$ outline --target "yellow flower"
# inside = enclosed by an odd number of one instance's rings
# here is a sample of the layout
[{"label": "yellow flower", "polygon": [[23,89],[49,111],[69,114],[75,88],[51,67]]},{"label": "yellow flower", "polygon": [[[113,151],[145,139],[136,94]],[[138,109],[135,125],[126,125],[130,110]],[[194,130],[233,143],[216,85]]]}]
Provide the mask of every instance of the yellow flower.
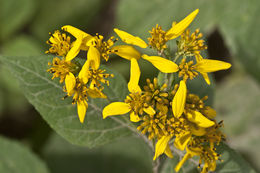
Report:
[{"label": "yellow flower", "polygon": [[126,98],[124,102],[114,102],[106,106],[103,110],[103,117],[104,119],[108,117],[108,116],[121,115],[130,112],[130,120],[133,122],[138,122],[141,120],[139,116],[140,115],[142,115],[144,111],[146,112],[150,112],[150,110],[154,110],[152,108],[147,105],[145,95],[142,95],[141,89],[140,92],[138,92],[130,93]]},{"label": "yellow flower", "polygon": [[189,14],[188,16],[178,23],[174,22],[172,23],[172,27],[167,31],[162,30],[161,26],[156,25],[156,28],[153,28],[152,31],[150,31],[148,32],[152,35],[151,36],[149,39],[148,37],[149,45],[159,51],[160,51],[166,48],[167,47],[166,44],[168,41],[176,38],[179,37],[195,18],[199,11],[197,8],[196,10]]},{"label": "yellow flower", "polygon": [[72,47],[69,51],[66,56],[66,61],[70,61],[71,60],[77,56],[80,50],[88,50],[89,47],[92,40],[94,39],[93,36],[90,35],[82,31],[81,30],[69,25],[65,25],[67,26],[63,26],[62,29],[63,30],[69,33],[75,37],[76,39],[73,43]]},{"label": "yellow flower", "polygon": [[65,36],[67,35],[64,33],[61,34],[60,31],[56,30],[52,35],[50,32],[51,37],[49,39],[46,43],[52,46],[51,47],[50,49],[44,53],[51,53],[56,54],[56,55],[65,57],[69,51],[71,47],[71,40],[69,36]]},{"label": "yellow flower", "polygon": [[197,9],[191,13],[185,18],[183,20],[176,24],[176,22],[173,22],[172,24],[172,28],[169,29],[166,34],[166,37],[170,40],[174,39],[181,35],[184,31],[190,24],[194,19],[198,13],[199,11],[199,9]]},{"label": "yellow flower", "polygon": [[80,76],[76,78],[72,73],[70,73],[66,76],[65,81],[66,90],[68,94],[68,96],[70,96],[74,95],[73,98],[73,102],[71,103],[75,104],[76,102],[77,106],[78,114],[80,122],[83,123],[88,106],[87,100],[88,102],[88,96],[92,97],[93,98],[106,98],[106,97],[101,91],[96,88],[87,88],[86,83],[84,83],[82,78]]},{"label": "yellow flower", "polygon": [[91,76],[88,75],[89,68],[92,67],[92,68],[97,70],[99,68],[100,64],[100,56],[99,52],[95,47],[91,46],[90,45],[89,50],[87,56],[87,60],[83,66],[77,77],[76,77],[71,73],[70,72],[67,76],[66,74],[65,82],[66,90],[68,94],[68,96],[70,96],[74,95],[73,98],[73,103],[77,103],[78,115],[81,123],[83,123],[88,106],[87,99],[88,101],[88,96],[94,98],[105,98],[107,97],[103,94],[101,90],[94,86],[93,85],[88,88],[87,89],[87,84]]},{"label": "yellow flower", "polygon": [[219,154],[216,153],[214,147],[203,146],[203,145],[196,143],[196,141],[192,141],[191,146],[190,146],[186,148],[187,152],[186,153],[180,162],[176,165],[175,170],[177,172],[178,172],[184,163],[189,159],[195,156],[199,156],[200,157],[199,164],[199,168],[202,164],[202,162],[204,162],[203,167],[201,173],[206,173],[210,171],[215,171],[216,167],[216,161],[219,160]]},{"label": "yellow flower", "polygon": [[208,76],[207,73],[211,72],[215,72],[221,70],[225,70],[231,67],[231,64],[229,63],[217,60],[205,59],[202,58],[200,54],[196,54],[196,59],[197,63],[195,65],[193,61],[186,62],[186,60],[184,57],[179,65],[179,77],[183,77],[183,81],[187,81],[187,79],[191,79],[195,78],[198,74],[198,72],[201,73],[207,83],[210,84],[210,81]]},{"label": "yellow flower", "polygon": [[197,63],[194,67],[195,70],[201,73],[201,74],[205,80],[207,84],[210,84],[210,81],[207,73],[211,72],[215,72],[216,71],[229,69],[231,66],[231,64],[226,62],[215,60],[203,59],[201,55],[199,54],[197,54],[195,55]]},{"label": "yellow flower", "polygon": [[89,74],[89,69],[91,68],[95,70],[98,70],[100,66],[100,54],[98,50],[94,46],[90,46],[87,54],[87,60],[83,66],[79,74],[79,77],[84,81],[82,82],[86,83],[88,82],[90,77]]},{"label": "yellow flower", "polygon": [[205,128],[213,126],[215,123],[207,118],[198,111],[196,110],[185,110],[186,101],[187,93],[187,89],[186,84],[183,80],[182,82],[181,80],[180,85],[172,101],[172,107],[173,115],[177,118],[179,118],[184,112],[185,114],[185,116],[189,121],[194,123],[201,127]]},{"label": "yellow flower", "polygon": [[57,58],[59,57],[55,57],[52,62],[49,62],[48,65],[51,66],[47,71],[48,72],[52,73],[53,75],[52,79],[59,77],[60,77],[60,83],[63,83],[65,79],[66,75],[67,75],[70,73],[68,72],[75,73],[78,71],[78,66],[70,61],[65,61],[62,57],[62,59]]},{"label": "yellow flower", "polygon": [[[157,56],[150,56],[143,54],[143,55],[132,46],[128,45],[119,45],[121,46],[116,46],[111,49],[116,53],[114,54],[116,54],[121,57],[131,61],[130,82],[129,80],[128,87],[129,91],[133,93],[136,92],[140,92],[141,90],[138,85],[139,80],[140,76],[140,69],[137,61],[141,58],[142,58],[150,62],[158,69],[162,72],[167,73],[172,73],[178,71],[178,66],[173,62],[164,58]],[[139,43],[139,39],[137,40],[138,41],[134,40],[130,43],[135,43],[136,45]],[[133,36],[133,38],[131,37],[126,37],[129,39],[135,39],[137,38]]]},{"label": "yellow flower", "polygon": [[94,36],[90,43],[87,44],[91,44],[91,45],[96,47],[99,51],[102,58],[104,58],[107,62],[109,58],[110,53],[111,54],[115,52],[111,50],[111,48],[118,39],[114,39],[114,36],[110,37],[107,41],[103,41],[103,38],[105,38],[101,35],[96,34],[98,35]]},{"label": "yellow flower", "polygon": [[200,51],[207,49],[207,46],[203,43],[206,42],[202,39],[203,35],[198,28],[197,30],[196,28],[195,32],[190,35],[190,29],[187,29],[181,36],[181,37],[180,41],[177,42],[178,48],[177,54],[179,55],[192,56],[200,53]]},{"label": "yellow flower", "polygon": [[73,104],[77,103],[77,107],[79,119],[82,124],[84,121],[85,116],[87,108],[88,108],[87,99],[87,88],[82,81],[81,82],[79,78],[78,81],[75,76],[71,73],[70,73],[66,76],[65,81],[65,83],[67,94],[68,92],[68,96],[72,96],[74,94],[73,100]]},{"label": "yellow flower", "polygon": [[130,112],[130,120],[133,122],[138,122],[140,119],[138,115],[133,111],[132,110],[130,104],[129,104],[122,102],[114,102],[110,104],[103,109],[103,117],[104,119],[109,116],[120,115],[125,114],[129,112]]}]

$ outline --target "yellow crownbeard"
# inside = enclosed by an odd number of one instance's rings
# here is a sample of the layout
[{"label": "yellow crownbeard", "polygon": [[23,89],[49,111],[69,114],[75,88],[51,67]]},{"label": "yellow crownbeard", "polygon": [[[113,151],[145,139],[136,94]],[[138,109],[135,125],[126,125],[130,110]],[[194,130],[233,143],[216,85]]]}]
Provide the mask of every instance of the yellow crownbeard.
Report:
[{"label": "yellow crownbeard", "polygon": [[[106,95],[101,91],[105,88],[101,85],[104,84],[109,85],[109,81],[105,78],[113,77],[113,74],[109,74],[105,73],[104,74],[105,70],[99,69],[100,63],[100,57],[102,57],[107,61],[109,56],[112,52],[110,49],[114,42],[112,37],[107,41],[103,41],[103,36],[99,35],[94,37],[78,29],[68,25],[61,28],[65,31],[68,32],[77,39],[70,44],[70,37],[68,37],[63,33],[62,35],[59,31],[55,31],[55,32],[47,43],[53,46],[45,53],[54,53],[60,56],[63,56],[64,59],[54,58],[52,63],[48,64],[52,67],[47,71],[53,74],[52,80],[53,79],[60,76],[60,83],[63,83],[65,81],[64,91],[67,92],[67,96],[73,96],[72,104],[77,104],[78,115],[81,123],[83,123],[88,106],[88,97],[95,98],[106,98]],[[76,64],[70,61],[73,60],[80,50],[87,51],[87,60],[81,69],[77,62]]]},{"label": "yellow crownbeard", "polygon": [[[209,106],[205,105],[206,96],[202,98],[189,92],[186,85],[187,80],[195,79],[198,75],[202,75],[206,82],[210,84],[208,73],[230,68],[231,64],[221,61],[205,59],[199,54],[207,48],[201,34],[198,28],[193,34],[187,28],[198,14],[199,10],[197,9],[179,22],[173,22],[171,28],[165,31],[158,25],[150,31],[151,36],[148,39],[148,45],[143,39],[116,28],[114,30],[117,35],[126,45],[120,45],[114,46],[116,39],[112,36],[105,42],[103,36],[97,34],[93,36],[72,26],[68,25],[62,27],[62,30],[69,33],[73,36],[72,40],[66,34],[55,31],[47,42],[51,47],[46,53],[53,53],[64,58],[54,58],[48,71],[53,74],[52,79],[59,77],[62,84],[65,81],[64,91],[73,98],[72,104],[77,104],[78,115],[81,123],[83,123],[88,106],[88,98],[107,98],[103,91],[105,85],[109,85],[108,77],[114,77],[113,74],[109,74],[104,70],[100,69],[100,64],[102,60],[108,61],[111,54],[115,54],[129,61],[131,65],[130,72],[130,79],[128,85],[129,94],[123,102],[112,102],[103,109],[103,118],[130,113],[130,121],[137,123],[137,128],[142,134],[147,135],[148,139],[156,142],[154,156],[154,160],[164,153],[171,158],[173,157],[171,146],[187,152],[174,170],[178,172],[185,161],[195,156],[200,156],[199,165],[203,173],[210,171],[214,171],[216,167],[216,161],[220,159],[215,147],[226,138],[219,129],[222,127],[222,122],[216,124],[216,111]],[[141,90],[139,83],[141,72],[138,62],[141,59],[148,61],[162,73],[168,73],[165,76],[166,84],[159,85],[156,77],[153,81],[148,79],[146,85]],[[170,51],[165,53],[168,41],[175,39],[180,36],[180,38],[177,42],[177,51],[174,58]],[[159,56],[150,56],[139,52],[135,46],[142,48],[150,47],[157,50]],[[76,57],[81,50],[87,52],[87,59],[83,66],[78,65]]]}]

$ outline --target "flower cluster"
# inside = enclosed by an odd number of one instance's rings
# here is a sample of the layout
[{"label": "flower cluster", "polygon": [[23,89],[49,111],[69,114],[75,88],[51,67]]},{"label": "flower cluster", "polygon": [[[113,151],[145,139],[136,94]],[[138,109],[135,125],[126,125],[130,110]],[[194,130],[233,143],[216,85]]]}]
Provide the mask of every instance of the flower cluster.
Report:
[{"label": "flower cluster", "polygon": [[[220,130],[223,124],[215,120],[216,112],[212,107],[206,105],[207,96],[201,98],[197,95],[190,92],[187,88],[187,81],[195,78],[199,75],[202,75],[208,85],[210,82],[208,73],[230,68],[231,64],[222,61],[205,59],[201,55],[201,51],[207,49],[201,33],[198,29],[192,34],[187,28],[199,12],[199,10],[195,10],[180,22],[173,22],[171,28],[166,32],[158,25],[149,32],[152,36],[148,38],[148,44],[139,37],[130,34],[124,31],[117,29],[113,29],[126,45],[116,46],[112,48],[113,52],[121,57],[131,61],[131,65],[130,80],[128,84],[128,89],[130,93],[123,102],[112,102],[103,109],[103,118],[130,113],[130,120],[136,124],[138,130],[156,143],[155,148],[154,160],[158,158],[160,155],[165,154],[172,159],[173,155],[173,148],[187,152],[174,169],[178,172],[187,159],[197,156],[200,158],[198,166],[201,168],[201,172],[204,173],[216,170],[216,162],[220,156],[216,150],[216,146],[226,137]],[[139,85],[139,79],[141,74],[138,62],[141,58],[146,60],[153,64],[161,73],[165,73],[165,80],[163,84],[157,81],[161,79],[154,78],[152,81],[147,78],[147,85],[142,88]],[[141,54],[134,46],[145,48],[149,46],[158,51],[158,56],[150,56],[145,54]],[[177,52],[173,55],[169,52],[167,42],[179,37],[177,44]]]},{"label": "flower cluster", "polygon": [[[110,54],[114,52],[112,49],[113,45],[116,40],[112,37],[105,42],[102,35],[98,35],[93,36],[82,31],[72,26],[67,25],[62,27],[62,31],[55,31],[54,34],[50,34],[50,39],[46,42],[52,47],[45,53],[50,53],[55,54],[60,57],[54,57],[53,61],[48,63],[50,67],[47,71],[53,74],[52,79],[56,78],[60,78],[60,83],[65,82],[64,89],[68,96],[73,96],[72,104],[77,104],[78,115],[81,123],[84,123],[85,116],[88,106],[88,98],[106,98],[106,96],[103,92],[104,86],[101,84],[109,85],[108,77],[113,77],[113,74],[107,74],[106,70],[100,69],[100,65],[102,58],[107,62]],[[87,55],[86,60],[83,66],[76,60],[75,60],[80,51],[86,51]],[[66,35],[66,32],[73,36],[73,42],[71,37]]]},{"label": "flower cluster", "polygon": [[[103,92],[104,86],[109,85],[108,77],[114,77],[114,74],[108,74],[105,70],[100,68],[101,60],[108,62],[110,54],[115,54],[129,61],[130,61],[130,79],[128,83],[129,94],[123,102],[112,102],[103,109],[103,118],[130,113],[130,121],[136,124],[136,129],[150,140],[155,141],[155,149],[154,160],[164,153],[171,158],[173,157],[173,147],[186,153],[175,168],[177,173],[185,162],[185,161],[195,156],[199,157],[199,165],[202,173],[216,170],[216,162],[220,156],[216,151],[216,147],[226,136],[219,130],[223,123],[215,121],[216,111],[211,107],[206,105],[207,96],[201,98],[197,95],[190,92],[187,88],[187,81],[202,75],[208,85],[210,82],[208,73],[231,68],[230,64],[222,61],[206,59],[202,57],[200,52],[208,48],[207,47],[198,28],[193,34],[188,28],[200,10],[196,9],[180,22],[173,22],[171,28],[165,31],[158,25],[150,31],[150,36],[147,43],[139,37],[135,36],[117,28],[113,30],[121,40],[127,44],[114,46],[116,40],[113,36],[104,42],[104,36],[97,34],[93,36],[82,31],[74,27],[67,25],[62,27],[62,31],[55,31],[47,42],[52,47],[45,53],[50,53],[55,54],[60,57],[54,57],[53,61],[48,63],[50,67],[47,71],[53,74],[52,79],[56,78],[60,78],[60,84],[65,82],[64,89],[68,96],[73,96],[72,104],[77,104],[78,114],[81,123],[83,123],[88,106],[88,98],[107,98]],[[138,62],[141,59],[146,60],[159,70],[161,74],[165,74],[164,80],[155,78],[153,80],[147,79],[147,84],[141,89],[139,82],[141,71]],[[157,50],[158,55],[151,56],[138,51],[136,47],[144,49],[148,47]],[[177,51],[174,55],[169,51],[167,43],[172,40],[177,39]],[[76,57],[80,51],[84,51],[87,55],[84,65],[80,64]],[[73,38],[67,36],[68,32]]]}]

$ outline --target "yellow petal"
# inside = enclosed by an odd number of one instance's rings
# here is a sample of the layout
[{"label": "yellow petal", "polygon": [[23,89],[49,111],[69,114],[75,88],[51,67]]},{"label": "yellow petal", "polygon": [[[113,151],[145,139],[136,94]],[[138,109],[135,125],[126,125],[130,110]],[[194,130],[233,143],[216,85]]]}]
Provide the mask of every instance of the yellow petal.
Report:
[{"label": "yellow petal", "polygon": [[177,173],[179,171],[182,166],[188,159],[192,158],[192,155],[191,154],[187,152],[179,163],[176,165],[175,170]]},{"label": "yellow petal", "polygon": [[82,43],[82,39],[77,39],[73,44],[72,48],[70,49],[66,56],[66,61],[70,61],[75,58],[78,54],[80,50],[80,47]]},{"label": "yellow petal", "polygon": [[145,111],[143,112],[145,112],[149,115],[154,115],[156,113],[154,109],[150,106],[147,108],[142,109]]},{"label": "yellow petal", "polygon": [[207,131],[205,130],[207,129],[198,126],[194,124],[195,125],[191,125],[190,127],[192,134],[197,136],[201,136],[205,135]]},{"label": "yellow petal", "polygon": [[160,155],[164,153],[167,148],[168,142],[170,141],[171,137],[172,136],[164,136],[160,139],[159,139],[157,143],[156,142],[155,153],[153,160],[157,160],[155,159],[160,156]]},{"label": "yellow petal", "polygon": [[63,30],[70,33],[72,35],[76,38],[81,38],[82,40],[82,38],[90,36],[90,35],[79,29],[69,25],[66,25],[62,27],[62,31]]},{"label": "yellow petal", "polygon": [[143,56],[142,54],[142,58],[150,62],[158,69],[162,72],[165,73],[173,73],[178,71],[178,65],[171,61],[161,57],[157,56],[148,56],[144,54]]},{"label": "yellow petal", "polygon": [[188,120],[196,124],[200,127],[207,128],[212,126],[216,123],[215,122],[208,119],[203,115],[200,112],[196,111],[190,111],[186,113],[186,116]]},{"label": "yellow petal", "polygon": [[201,74],[208,85],[210,85],[211,82],[210,81],[209,77],[207,73],[201,73]]},{"label": "yellow petal", "polygon": [[84,120],[88,106],[87,101],[85,100],[81,101],[77,101],[77,107],[79,119],[82,124],[84,121]]},{"label": "yellow petal", "polygon": [[88,51],[87,58],[90,62],[90,66],[94,69],[97,70],[99,68],[100,64],[100,53],[97,48],[96,48],[92,46],[90,46]]},{"label": "yellow petal", "polygon": [[231,67],[231,64],[226,62],[215,60],[204,59],[200,61],[195,65],[194,66],[195,70],[199,71],[201,73],[215,72],[216,71],[223,70],[227,69]]},{"label": "yellow petal", "polygon": [[136,59],[131,59],[131,63],[130,76],[130,80],[128,84],[128,88],[131,93],[134,93],[141,92],[141,90],[138,84],[139,82],[140,74],[141,74],[138,63]]},{"label": "yellow petal", "polygon": [[88,59],[84,64],[82,68],[81,67],[81,71],[80,71],[78,76],[83,82],[85,85],[87,83],[89,78],[88,74],[90,62]]},{"label": "yellow petal", "polygon": [[166,36],[169,40],[175,39],[176,38],[182,34],[183,32],[190,24],[194,19],[198,13],[199,11],[199,9],[197,9],[191,13],[185,18],[181,21],[173,26],[170,30],[167,31]]},{"label": "yellow petal", "polygon": [[109,116],[118,115],[120,115],[128,113],[131,109],[130,105],[123,102],[114,102],[106,106],[103,110],[103,119],[104,119]]},{"label": "yellow petal", "polygon": [[120,45],[118,46],[114,46],[111,50],[115,52],[115,54],[117,54],[119,56],[128,60],[131,60],[132,58],[136,59],[140,59],[141,57],[141,53],[134,48],[133,46],[125,45]]},{"label": "yellow petal", "polygon": [[185,132],[180,134],[176,136],[174,143],[175,147],[181,150],[184,150],[186,147],[191,138],[191,133],[188,131]]},{"label": "yellow petal", "polygon": [[170,147],[168,143],[164,153],[170,158],[173,158],[173,155],[170,149]]},{"label": "yellow petal", "polygon": [[181,80],[180,85],[173,99],[172,103],[172,107],[173,113],[176,118],[179,118],[182,114],[183,113],[186,101],[187,88],[185,83],[186,82],[182,81]]},{"label": "yellow petal", "polygon": [[146,48],[147,46],[147,44],[140,38],[136,36],[134,36],[124,31],[120,30],[116,28],[115,27],[114,31],[121,39],[122,41],[128,44],[130,44],[138,46],[142,48]]},{"label": "yellow petal", "polygon": [[[207,73],[201,73],[201,74],[208,85],[210,85],[210,81],[209,77]],[[195,57],[197,62],[198,64],[198,62],[203,60],[203,57],[199,54],[195,54]]]},{"label": "yellow petal", "polygon": [[73,91],[75,87],[76,83],[76,79],[74,75],[70,72],[68,73],[70,74],[66,75],[65,82],[66,89],[69,96],[71,96],[73,93]]},{"label": "yellow petal", "polygon": [[134,112],[133,110],[130,114],[130,121],[135,122],[139,122],[140,120],[140,119],[138,115],[134,113]]}]

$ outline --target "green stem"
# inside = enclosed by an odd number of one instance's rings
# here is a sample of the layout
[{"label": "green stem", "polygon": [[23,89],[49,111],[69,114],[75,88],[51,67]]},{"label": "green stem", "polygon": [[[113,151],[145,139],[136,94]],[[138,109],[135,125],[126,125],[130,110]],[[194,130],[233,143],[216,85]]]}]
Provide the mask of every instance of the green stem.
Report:
[{"label": "green stem", "polygon": [[177,54],[174,59],[173,62],[175,62],[176,64],[176,62],[181,55],[182,54]]}]

